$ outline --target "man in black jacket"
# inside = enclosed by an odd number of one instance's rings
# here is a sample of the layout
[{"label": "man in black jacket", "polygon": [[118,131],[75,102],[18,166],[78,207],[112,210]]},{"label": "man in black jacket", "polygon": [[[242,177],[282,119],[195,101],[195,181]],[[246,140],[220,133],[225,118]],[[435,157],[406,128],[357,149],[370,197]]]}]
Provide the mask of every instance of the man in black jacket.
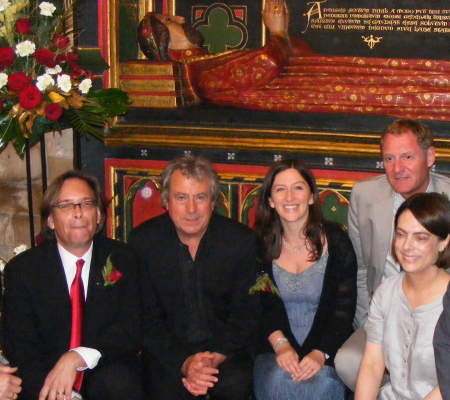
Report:
[{"label": "man in black jacket", "polygon": [[249,347],[256,323],[256,298],[247,292],[255,280],[255,237],[249,227],[212,213],[219,193],[219,185],[217,175],[208,161],[199,157],[183,157],[170,162],[162,174],[162,200],[167,212],[142,224],[131,232],[130,243],[140,254],[143,267],[142,277],[144,312],[144,356],[147,362],[149,378],[149,390],[156,399],[188,399],[196,395],[208,394],[213,399],[246,400],[251,390],[252,365],[249,352]]},{"label": "man in black jacket", "polygon": [[73,387],[87,399],[143,400],[144,396],[137,361],[137,355],[140,344],[139,318],[140,314],[137,275],[137,256],[124,244],[96,235],[103,218],[100,190],[97,180],[78,171],[70,171],[58,177],[47,189],[41,209],[41,214],[49,229],[50,238],[40,245],[18,255],[8,263],[5,270],[4,319],[4,348],[11,365],[18,367],[17,373],[23,381],[22,400],[71,400]]},{"label": "man in black jacket", "polygon": [[436,362],[436,366],[439,385],[443,400],[450,400],[450,383],[448,375],[450,368],[450,284],[449,286],[443,300],[443,311],[437,324],[434,335],[434,349]]}]

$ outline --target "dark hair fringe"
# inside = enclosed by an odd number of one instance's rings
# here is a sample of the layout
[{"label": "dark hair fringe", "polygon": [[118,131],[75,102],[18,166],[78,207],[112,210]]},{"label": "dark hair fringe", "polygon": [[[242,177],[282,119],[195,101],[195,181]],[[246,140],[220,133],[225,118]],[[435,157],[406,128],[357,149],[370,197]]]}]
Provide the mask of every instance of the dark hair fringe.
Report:
[{"label": "dark hair fringe", "polygon": [[[448,236],[450,232],[450,203],[446,195],[433,192],[434,193],[419,193],[410,197],[403,202],[397,211],[394,221],[394,227],[397,228],[398,220],[400,216],[404,211],[409,210],[423,227],[429,232],[436,236],[441,240],[445,240]],[[440,253],[436,262],[436,266],[440,268],[446,269],[450,267],[450,245],[446,245],[448,246]],[[395,261],[399,262],[395,252],[395,239],[392,242],[392,254]]]}]

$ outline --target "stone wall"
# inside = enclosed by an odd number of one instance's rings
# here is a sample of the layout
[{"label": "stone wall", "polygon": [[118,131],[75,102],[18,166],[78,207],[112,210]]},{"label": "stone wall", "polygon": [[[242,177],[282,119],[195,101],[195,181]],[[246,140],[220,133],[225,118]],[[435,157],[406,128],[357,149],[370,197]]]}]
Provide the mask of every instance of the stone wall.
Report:
[{"label": "stone wall", "polygon": [[[0,257],[8,261],[13,256],[12,249],[18,245],[23,243],[30,247],[30,235],[26,177],[26,167],[25,158],[20,159],[12,145],[8,145],[0,154]],[[56,176],[73,167],[73,161],[72,130],[66,130],[61,133],[46,133],[46,140],[47,166],[48,183]],[[40,152],[40,145],[38,144],[31,149],[31,168],[33,196],[34,225],[36,235],[40,230],[39,208],[42,198],[42,186]]]}]

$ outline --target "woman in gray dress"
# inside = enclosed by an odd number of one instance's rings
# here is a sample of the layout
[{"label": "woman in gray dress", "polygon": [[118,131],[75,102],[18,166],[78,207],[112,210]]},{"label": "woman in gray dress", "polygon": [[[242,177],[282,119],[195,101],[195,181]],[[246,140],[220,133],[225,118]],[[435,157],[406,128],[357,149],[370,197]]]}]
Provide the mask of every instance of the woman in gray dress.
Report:
[{"label": "woman in gray dress", "polygon": [[345,388],[333,369],[333,361],[337,350],[351,333],[356,301],[356,258],[348,235],[338,226],[323,220],[320,207],[317,186],[311,173],[299,160],[283,160],[272,166],[264,180],[259,201],[256,228],[262,243],[262,272],[258,285],[252,289],[260,294],[263,312],[262,322],[259,331],[261,335],[259,353],[255,361],[254,376],[254,389],[257,400],[344,400]]},{"label": "woman in gray dress", "polygon": [[449,231],[450,227],[450,203],[446,196],[435,193],[421,193],[408,198],[397,211],[394,224],[393,255],[402,268],[402,272],[385,280],[376,291],[371,303],[368,320],[365,326],[367,340],[356,388],[356,400],[380,399],[385,400],[438,400],[442,399],[438,384],[433,349],[433,333],[438,319],[442,311],[443,296],[450,280],[450,276],[446,270],[450,265]]}]

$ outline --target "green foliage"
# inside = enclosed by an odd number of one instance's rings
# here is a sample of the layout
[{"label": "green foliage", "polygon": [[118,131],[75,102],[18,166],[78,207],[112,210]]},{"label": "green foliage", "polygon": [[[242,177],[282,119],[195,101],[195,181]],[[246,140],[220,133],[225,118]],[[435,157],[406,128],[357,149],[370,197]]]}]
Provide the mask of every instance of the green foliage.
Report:
[{"label": "green foliage", "polygon": [[104,133],[103,128],[107,120],[103,113],[103,109],[96,104],[92,103],[93,104],[86,105],[80,109],[70,109],[65,111],[65,115],[71,127],[77,132],[84,134],[88,134],[93,136],[100,140],[103,138]]},{"label": "green foliage", "polygon": [[132,103],[127,93],[119,89],[115,88],[111,88],[107,89],[103,89],[92,92],[86,97],[98,103],[103,109],[105,113],[108,117],[112,117],[117,115],[121,115],[127,112],[130,104]]},{"label": "green foliage", "polygon": [[[72,31],[70,20],[75,0],[54,1],[42,7],[42,0],[11,0],[0,14],[0,46],[5,54],[15,53],[15,57],[9,56],[0,73],[0,152],[11,141],[20,157],[24,154],[26,140],[31,147],[38,142],[47,131],[59,131],[63,128],[72,127],[76,132],[93,136],[98,139],[103,139],[105,125],[110,125],[113,117],[126,113],[131,102],[127,94],[119,89],[106,89],[90,92],[92,85],[91,72],[86,69],[86,65],[98,71],[107,67],[98,50],[80,52],[79,60],[70,44],[69,35]],[[8,88],[11,79],[21,82],[19,77],[10,75],[18,72],[24,73],[35,87],[33,92],[28,91],[26,96],[20,96],[27,87]],[[27,18],[30,29],[16,29],[16,23],[19,18]]]},{"label": "green foliage", "polygon": [[102,72],[110,67],[109,66],[101,55],[99,50],[95,49],[83,49],[78,51],[79,59],[79,63],[81,68],[92,71],[97,72]]}]

